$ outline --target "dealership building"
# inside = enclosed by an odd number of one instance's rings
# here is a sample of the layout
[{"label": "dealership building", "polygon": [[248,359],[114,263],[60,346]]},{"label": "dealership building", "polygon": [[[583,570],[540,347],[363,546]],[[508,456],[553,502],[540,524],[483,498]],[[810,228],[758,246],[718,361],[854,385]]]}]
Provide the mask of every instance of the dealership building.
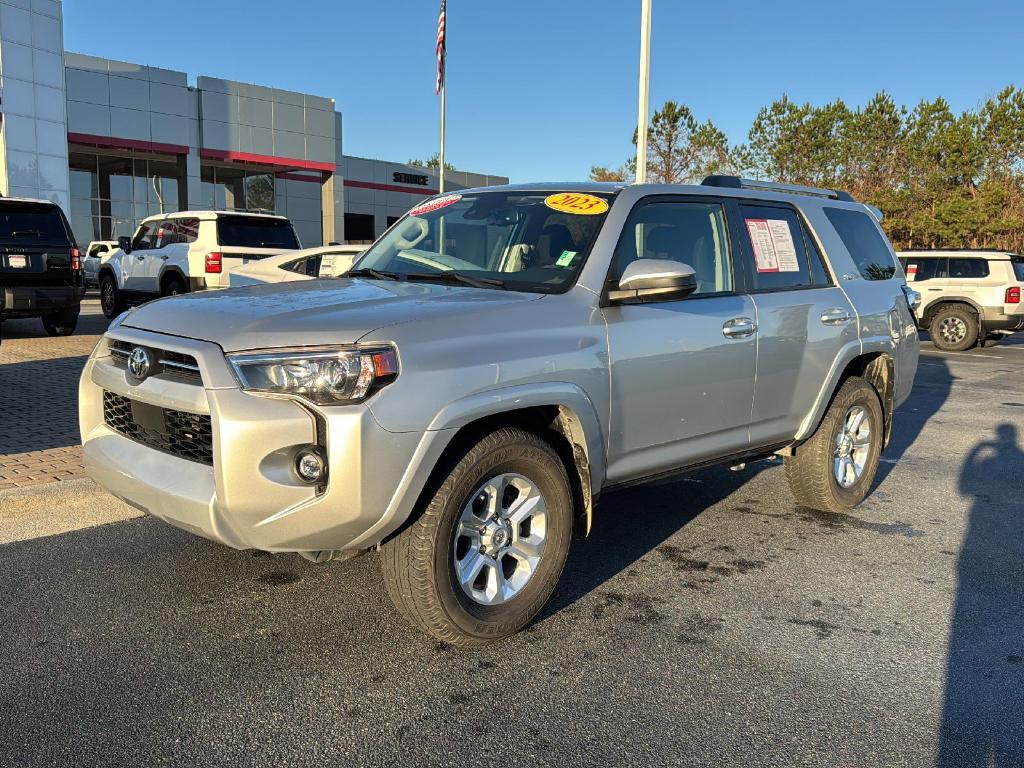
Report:
[{"label": "dealership building", "polygon": [[[141,219],[154,214],[190,209],[273,211],[290,217],[305,247],[336,241],[362,242],[372,240],[414,204],[439,190],[437,170],[343,154],[342,116],[331,98],[198,75],[193,83],[184,72],[64,52],[61,3],[56,0],[0,0],[0,191],[1,195],[50,199],[62,205],[80,243],[130,234]],[[506,183],[507,177],[447,170],[446,190]]]}]

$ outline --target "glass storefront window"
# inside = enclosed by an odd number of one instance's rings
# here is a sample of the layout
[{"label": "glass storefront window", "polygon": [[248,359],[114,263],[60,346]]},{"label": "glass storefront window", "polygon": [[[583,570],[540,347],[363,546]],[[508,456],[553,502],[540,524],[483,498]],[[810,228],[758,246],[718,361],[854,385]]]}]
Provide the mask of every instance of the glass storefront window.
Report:
[{"label": "glass storefront window", "polygon": [[274,177],[270,174],[249,175],[245,180],[245,189],[246,205],[249,210],[256,210],[266,212],[272,212],[274,208],[275,195],[274,184]]},{"label": "glass storefront window", "polygon": [[270,173],[247,170],[235,167],[204,165],[201,169],[202,206],[220,210],[258,212],[273,212],[275,208],[275,182],[274,175]]},{"label": "glass storefront window", "polygon": [[180,183],[178,163],[176,159],[139,152],[111,150],[93,153],[74,151],[69,152],[71,191],[70,217],[77,238],[83,246],[92,239],[109,239],[133,234],[139,222],[148,216],[178,211]]}]

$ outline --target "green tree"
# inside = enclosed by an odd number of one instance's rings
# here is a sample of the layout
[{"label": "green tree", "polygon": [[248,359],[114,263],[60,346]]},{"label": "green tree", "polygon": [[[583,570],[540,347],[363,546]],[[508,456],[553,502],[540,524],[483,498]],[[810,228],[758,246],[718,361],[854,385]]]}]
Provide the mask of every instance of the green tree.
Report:
[{"label": "green tree", "polygon": [[592,166],[590,173],[590,180],[598,182],[627,182],[632,181],[633,175],[627,165],[623,165],[618,168],[610,168],[602,166]]},{"label": "green tree", "polygon": [[[425,161],[421,159],[410,159],[407,164],[411,166],[430,168],[436,169],[440,167],[440,155],[438,151]],[[455,171],[456,167],[446,160],[445,165],[445,169],[448,170]]]},{"label": "green tree", "polygon": [[[699,124],[689,108],[674,101],[667,101],[654,114],[648,129],[648,147],[647,180],[654,183],[696,183],[709,174],[730,172],[732,159],[727,136],[709,120]],[[635,155],[618,169],[601,166],[592,167],[590,176],[592,180],[630,181],[635,177],[636,159]],[[635,146],[638,138],[635,130],[632,141]]]},{"label": "green tree", "polygon": [[[785,95],[760,110],[752,123],[746,142],[733,147],[710,120],[700,124],[686,106],[670,101],[655,113],[651,123],[648,177],[653,181],[690,182],[712,173],[734,173],[787,182],[848,190],[859,200],[877,205],[885,214],[883,226],[897,247],[991,247],[1021,252],[1024,248],[1024,91],[1011,84],[986,100],[978,109],[955,113],[945,99],[924,100],[911,109],[896,103],[890,95],[880,91],[866,105],[850,108],[841,99],[821,105],[795,102]],[[617,169],[593,167],[591,178],[630,180],[636,159]]]}]

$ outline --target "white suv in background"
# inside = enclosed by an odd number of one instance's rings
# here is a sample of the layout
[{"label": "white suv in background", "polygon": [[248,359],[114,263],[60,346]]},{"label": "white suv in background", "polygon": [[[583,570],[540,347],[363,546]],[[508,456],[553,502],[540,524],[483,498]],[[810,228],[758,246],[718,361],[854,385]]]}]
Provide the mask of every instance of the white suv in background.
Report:
[{"label": "white suv in background", "polygon": [[119,237],[119,248],[99,267],[98,278],[103,313],[109,318],[117,317],[128,305],[141,303],[154,298],[210,288],[228,287],[227,273],[232,269],[257,260],[301,248],[290,220],[282,216],[250,213],[210,211],[186,211],[149,217],[142,222],[133,237]]},{"label": "white suv in background", "polygon": [[992,337],[1024,330],[1024,305],[1021,294],[1024,289],[1024,256],[1004,251],[974,250],[922,250],[897,252],[908,282],[923,298],[917,314],[918,327],[929,332],[934,345],[944,351],[964,351]]},{"label": "white suv in background", "polygon": [[100,265],[108,259],[110,255],[118,246],[117,241],[108,241],[98,240],[89,242],[83,261],[83,272],[85,287],[98,287],[98,273]]}]

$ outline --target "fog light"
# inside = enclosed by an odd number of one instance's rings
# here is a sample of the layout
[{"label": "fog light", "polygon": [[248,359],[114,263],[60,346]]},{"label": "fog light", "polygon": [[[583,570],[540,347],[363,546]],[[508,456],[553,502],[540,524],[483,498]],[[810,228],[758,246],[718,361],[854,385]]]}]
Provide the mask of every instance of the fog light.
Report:
[{"label": "fog light", "polygon": [[295,471],[300,480],[310,484],[321,484],[326,477],[327,471],[326,463],[319,449],[313,448],[306,448],[297,453],[295,464]]}]

